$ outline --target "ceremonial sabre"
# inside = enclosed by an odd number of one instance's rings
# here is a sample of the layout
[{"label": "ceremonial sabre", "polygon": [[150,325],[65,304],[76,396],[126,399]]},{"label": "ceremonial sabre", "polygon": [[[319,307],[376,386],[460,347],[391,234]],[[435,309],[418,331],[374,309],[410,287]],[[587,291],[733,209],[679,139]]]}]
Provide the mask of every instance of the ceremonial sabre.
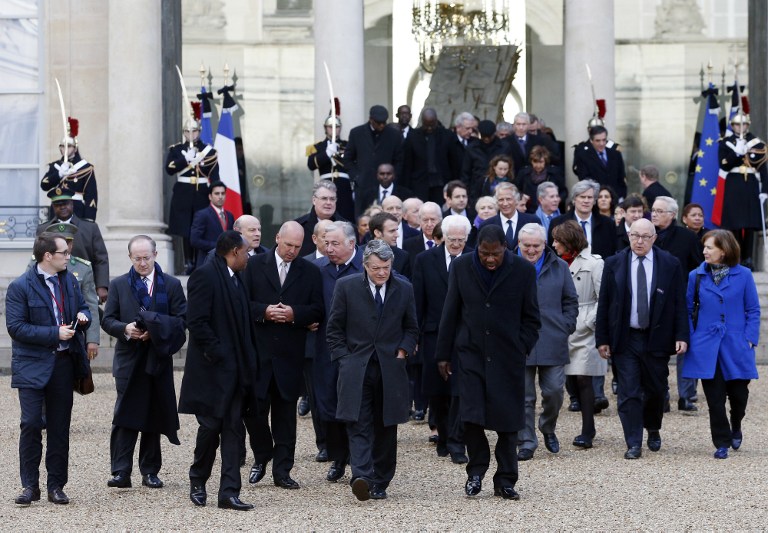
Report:
[{"label": "ceremonial sabre", "polygon": [[[189,100],[187,92],[185,85],[183,76],[177,64],[175,67],[178,75],[181,87],[184,103],[185,108],[187,108],[187,112],[191,118],[195,119],[194,111]],[[189,145],[191,150],[194,146],[193,141],[190,135]]]},{"label": "ceremonial sabre", "polygon": [[69,158],[68,151],[68,144],[69,133],[67,127],[67,120],[63,97],[59,82],[55,77],[55,81],[57,88],[62,118],[62,123],[64,134],[64,146],[63,163],[67,162]]},{"label": "ceremonial sabre", "polygon": [[335,145],[337,136],[336,124],[335,105],[335,101],[333,88],[330,74],[326,61],[323,62],[329,88],[331,108],[332,126],[332,141]]},{"label": "ceremonial sabre", "polygon": [[590,84],[592,95],[592,100],[594,103],[595,109],[596,110],[592,113],[595,114],[599,113],[599,109],[597,109],[597,103],[594,86],[589,65],[585,64],[589,82]]}]

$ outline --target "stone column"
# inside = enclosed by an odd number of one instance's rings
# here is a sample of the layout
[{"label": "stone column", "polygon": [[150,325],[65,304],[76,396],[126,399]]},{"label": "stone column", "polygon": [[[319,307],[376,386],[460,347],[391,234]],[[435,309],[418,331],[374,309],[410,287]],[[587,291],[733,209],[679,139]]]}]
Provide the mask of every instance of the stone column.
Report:
[{"label": "stone column", "polygon": [[573,154],[571,146],[589,138],[586,128],[595,108],[585,65],[590,65],[596,98],[605,100],[607,111],[605,120],[609,138],[615,138],[616,110],[615,94],[614,35],[614,6],[612,0],[564,0],[565,21],[564,26],[565,76],[565,119],[566,175],[569,186],[577,180],[571,170]]},{"label": "stone column", "polygon": [[[323,61],[327,64],[330,72],[335,96],[339,98],[341,103],[341,118],[343,125],[343,138],[347,138],[350,129],[368,120],[368,115],[364,100],[364,33],[363,2],[343,2],[339,0],[314,0],[314,11],[315,62],[314,69],[315,124],[313,130],[317,132],[319,140],[324,137],[324,131],[322,125],[330,110],[328,85]],[[394,115],[390,109],[390,119]]]},{"label": "stone column", "polygon": [[765,52],[768,45],[768,6],[764,0],[749,0],[748,7],[748,50],[749,86],[747,91],[750,101],[751,132],[764,139],[768,136],[768,91],[764,88],[768,87],[768,67],[765,60]]},{"label": "stone column", "polygon": [[[158,260],[164,269],[172,271],[173,255],[169,237],[163,233],[166,227],[163,221],[163,191],[164,165],[162,86],[161,3],[155,0],[136,0],[130,3],[110,2],[108,17],[108,124],[104,132],[109,138],[108,170],[103,175],[108,179],[109,209],[106,227],[102,226],[110,258],[110,275],[115,276],[126,272],[130,266],[127,251],[127,242],[134,234],[150,235],[158,244]],[[140,46],[136,45],[140,35]]]}]

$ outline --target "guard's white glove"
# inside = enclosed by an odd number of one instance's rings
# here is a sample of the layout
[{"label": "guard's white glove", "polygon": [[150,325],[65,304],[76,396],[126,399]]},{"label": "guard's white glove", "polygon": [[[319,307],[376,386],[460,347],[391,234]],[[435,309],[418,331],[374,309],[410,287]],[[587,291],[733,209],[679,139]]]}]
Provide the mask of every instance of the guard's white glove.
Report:
[{"label": "guard's white glove", "polygon": [[204,154],[202,152],[198,152],[189,163],[192,166],[197,166],[201,163],[204,158]]},{"label": "guard's white glove", "polygon": [[58,164],[54,164],[54,168],[58,170],[60,178],[65,178],[70,175],[73,171],[72,165],[67,160],[60,165]]},{"label": "guard's white glove", "polygon": [[764,193],[760,193],[759,196],[759,200],[762,205],[767,199],[768,201],[768,194]]},{"label": "guard's white glove", "polygon": [[193,146],[186,150],[182,150],[181,152],[184,156],[188,164],[193,164],[193,160],[194,160],[197,154],[197,149]]},{"label": "guard's white glove", "polygon": [[338,143],[329,142],[326,148],[326,153],[329,158],[331,158],[337,154],[338,154],[339,148]]},{"label": "guard's white glove", "polygon": [[747,143],[746,139],[739,138],[738,140],[737,138],[736,144],[734,150],[736,154],[741,155],[745,155],[747,150]]}]

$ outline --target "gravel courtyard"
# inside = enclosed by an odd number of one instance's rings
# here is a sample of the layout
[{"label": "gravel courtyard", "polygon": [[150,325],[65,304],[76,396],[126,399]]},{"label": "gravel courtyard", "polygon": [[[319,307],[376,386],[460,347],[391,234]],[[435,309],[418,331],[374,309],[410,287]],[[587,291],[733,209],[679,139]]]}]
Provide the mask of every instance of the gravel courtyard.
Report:
[{"label": "gravel courtyard", "polygon": [[[427,443],[428,427],[424,424],[401,425],[399,432],[398,470],[385,501],[358,502],[351,494],[346,476],[338,485],[324,481],[328,463],[314,463],[314,438],[310,417],[299,419],[299,439],[292,477],[302,485],[300,490],[290,491],[273,486],[270,472],[257,486],[247,484],[247,467],[242,470],[244,482],[241,498],[257,507],[248,513],[216,509],[219,465],[208,483],[209,503],[207,508],[194,508],[189,500],[187,472],[192,456],[196,423],[192,416],[181,416],[180,447],[163,440],[164,465],[160,475],[166,487],[159,490],[145,489],[135,466],[132,489],[110,489],[105,485],[109,475],[109,434],[115,391],[110,374],[96,374],[96,393],[86,397],[76,396],[71,437],[70,480],[65,489],[72,501],[69,506],[55,506],[44,499],[28,508],[18,508],[12,501],[20,489],[18,473],[18,399],[8,376],[0,376],[0,408],[4,414],[0,435],[0,471],[3,481],[0,502],[0,528],[6,530],[256,530],[261,531],[392,530],[534,530],[760,530],[768,524],[768,388],[763,380],[752,382],[742,448],[725,461],[713,459],[706,407],[700,387],[699,415],[686,417],[675,409],[664,418],[662,451],[653,454],[644,447],[642,459],[630,462],[622,458],[625,449],[613,395],[610,408],[597,416],[597,436],[594,449],[583,451],[569,445],[579,428],[579,414],[562,410],[557,432],[563,449],[557,456],[548,453],[542,443],[531,462],[520,463],[519,503],[494,498],[490,473],[480,497],[470,501],[463,495],[464,469],[436,456],[434,446]],[[177,392],[182,373],[176,372]],[[42,491],[46,473],[41,466]],[[765,377],[768,366],[758,369]]]}]

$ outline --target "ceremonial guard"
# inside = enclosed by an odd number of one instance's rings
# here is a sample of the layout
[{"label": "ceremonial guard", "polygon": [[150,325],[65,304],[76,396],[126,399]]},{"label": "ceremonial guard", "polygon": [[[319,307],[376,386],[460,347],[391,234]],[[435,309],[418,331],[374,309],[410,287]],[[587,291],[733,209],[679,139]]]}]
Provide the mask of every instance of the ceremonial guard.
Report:
[{"label": "ceremonial guard", "polygon": [[761,212],[761,205],[768,197],[768,178],[763,168],[767,158],[765,142],[748,131],[750,123],[749,115],[743,112],[733,116],[730,121],[733,133],[724,137],[719,145],[720,176],[726,177],[723,189],[719,185],[713,208],[712,218],[714,223],[719,224],[721,228],[731,230],[739,243],[741,250],[741,263],[747,267],[753,269],[752,252],[754,230],[765,229],[764,216]]},{"label": "ceremonial guard", "polygon": [[194,252],[189,241],[192,222],[195,212],[208,206],[209,183],[219,180],[219,170],[216,150],[210,145],[203,143],[200,139],[200,126],[192,107],[190,105],[190,114],[183,124],[183,142],[171,146],[166,157],[166,172],[176,178],[173,188],[170,210],[168,233],[182,237],[183,243],[185,266],[188,274],[194,266]]},{"label": "ceremonial guard", "polygon": [[55,188],[57,196],[68,191],[72,195],[74,212],[77,217],[94,222],[97,211],[98,196],[96,179],[93,165],[81,157],[78,147],[77,138],[79,123],[76,119],[68,117],[65,135],[59,144],[59,151],[63,157],[49,164],[49,169],[43,177],[40,185],[42,190],[48,192]]},{"label": "ceremonial guard", "polygon": [[340,106],[338,98],[334,98],[334,108],[324,123],[324,127],[326,138],[313,145],[308,145],[306,151],[308,168],[312,171],[318,170],[320,180],[326,179],[331,181],[337,186],[337,211],[345,220],[354,220],[354,206],[353,193],[350,179],[343,162],[343,157],[348,141],[340,139],[341,133]]}]

